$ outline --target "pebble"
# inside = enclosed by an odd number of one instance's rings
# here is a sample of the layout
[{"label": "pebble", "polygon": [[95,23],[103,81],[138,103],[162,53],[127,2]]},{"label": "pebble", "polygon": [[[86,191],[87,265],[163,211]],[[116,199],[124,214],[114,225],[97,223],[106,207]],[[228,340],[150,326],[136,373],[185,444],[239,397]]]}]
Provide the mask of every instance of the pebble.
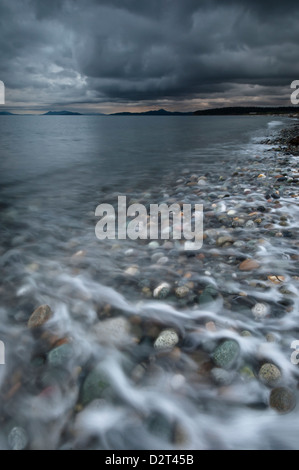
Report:
[{"label": "pebble", "polygon": [[125,256],[132,256],[135,252],[135,250],[131,248],[129,249],[128,249],[124,252]]},{"label": "pebble", "polygon": [[234,364],[239,356],[240,352],[240,348],[238,342],[234,340],[225,340],[224,342],[217,346],[213,353],[212,358],[216,366],[226,369],[230,369]]},{"label": "pebble", "polygon": [[278,367],[275,365],[271,363],[266,363],[261,366],[261,367],[258,374],[260,380],[267,385],[272,386],[276,384],[281,378],[281,373]]},{"label": "pebble", "polygon": [[153,297],[156,298],[162,299],[166,298],[169,294],[171,290],[171,287],[169,283],[163,282],[154,289],[153,293]]},{"label": "pebble", "polygon": [[229,216],[233,216],[237,213],[236,210],[232,209],[228,211],[227,214]]},{"label": "pebble", "polygon": [[41,305],[32,313],[28,321],[28,328],[38,328],[45,324],[53,315],[53,313],[51,309],[48,305]]},{"label": "pebble", "polygon": [[233,381],[235,377],[235,372],[226,370],[222,368],[216,367],[211,370],[211,375],[212,379],[218,384],[221,385],[230,385]]},{"label": "pebble", "polygon": [[165,256],[163,256],[158,259],[157,264],[162,265],[167,264],[167,263],[169,260],[169,258]]},{"label": "pebble", "polygon": [[102,321],[98,322],[93,328],[93,331],[97,338],[101,343],[111,345],[118,346],[122,346],[127,344],[131,342],[130,329],[130,324],[127,318],[119,316]]},{"label": "pebble", "polygon": [[149,241],[148,248],[153,250],[159,248],[160,246],[158,242],[156,241],[151,241],[150,243]]},{"label": "pebble", "polygon": [[243,240],[239,240],[235,242],[234,243],[233,245],[237,248],[240,248],[245,246],[245,242]]},{"label": "pebble", "polygon": [[251,271],[255,269],[259,268],[260,264],[256,260],[252,259],[245,259],[239,266],[239,270],[244,271]]},{"label": "pebble", "polygon": [[240,372],[241,377],[247,381],[247,380],[251,380],[255,378],[254,372],[250,366],[244,366],[240,369],[239,373]]},{"label": "pebble", "polygon": [[252,336],[251,332],[247,330],[244,330],[239,334],[243,337],[252,337]]},{"label": "pebble", "polygon": [[228,236],[221,236],[217,239],[216,243],[219,247],[220,246],[231,244],[235,241],[234,240],[232,237]]},{"label": "pebble", "polygon": [[206,323],[205,326],[208,331],[213,332],[217,331],[217,329],[216,325],[214,321],[210,321]]},{"label": "pebble", "polygon": [[249,220],[245,223],[245,227],[248,228],[253,228],[255,227],[255,223],[251,220]]},{"label": "pebble", "polygon": [[159,412],[153,412],[145,419],[145,424],[149,432],[164,443],[166,441],[171,442],[173,435],[174,430],[173,426],[173,422],[161,413]]},{"label": "pebble", "polygon": [[268,314],[270,310],[269,306],[263,303],[256,303],[252,308],[251,310],[253,314],[253,316],[257,319],[261,319],[265,318]]},{"label": "pebble", "polygon": [[94,369],[88,374],[83,383],[81,393],[81,402],[83,406],[85,406],[94,400],[99,399],[104,397],[105,392],[109,386],[109,381],[106,374],[99,368]]},{"label": "pebble", "polygon": [[140,273],[138,267],[136,266],[129,266],[124,272],[126,275],[131,276],[136,276]]},{"label": "pebble", "polygon": [[29,441],[28,436],[24,428],[20,427],[13,427],[8,436],[8,444],[11,450],[24,450],[27,446]]},{"label": "pebble", "polygon": [[269,402],[270,407],[281,413],[286,413],[291,411],[295,408],[296,404],[296,399],[294,393],[289,389],[285,387],[278,387],[271,390]]},{"label": "pebble", "polygon": [[178,298],[183,298],[187,296],[189,294],[190,290],[187,286],[183,285],[184,286],[180,286],[175,289],[175,293]]},{"label": "pebble", "polygon": [[275,284],[279,284],[285,281],[285,277],[283,276],[270,275],[269,277],[268,275],[268,280]]},{"label": "pebble", "polygon": [[266,336],[266,341],[269,342],[275,342],[277,341],[277,337],[272,333],[267,333]]},{"label": "pebble", "polygon": [[173,349],[179,341],[179,338],[177,332],[173,329],[166,329],[162,331],[161,332],[157,338],[154,343],[154,348],[159,351],[164,350]]},{"label": "pebble", "polygon": [[48,362],[52,367],[66,366],[68,361],[72,356],[73,352],[73,348],[71,344],[65,343],[51,350],[48,355]]}]

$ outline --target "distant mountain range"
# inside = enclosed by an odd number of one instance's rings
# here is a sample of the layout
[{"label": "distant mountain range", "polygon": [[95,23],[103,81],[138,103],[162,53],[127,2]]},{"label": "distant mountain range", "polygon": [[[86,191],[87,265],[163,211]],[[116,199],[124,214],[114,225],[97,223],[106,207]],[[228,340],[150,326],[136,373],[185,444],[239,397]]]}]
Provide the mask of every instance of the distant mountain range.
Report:
[{"label": "distant mountain range", "polygon": [[155,110],[143,112],[122,112],[110,114],[110,116],[161,116],[179,116],[184,115],[184,116],[188,115],[192,115],[195,113],[191,112],[179,112],[177,111],[173,112],[167,111],[163,109],[158,109],[160,110]]},{"label": "distant mountain range", "polygon": [[[291,106],[287,107],[233,107],[213,108],[191,112],[183,112],[175,111],[173,112],[162,109],[142,112],[122,112],[109,114],[97,113],[82,113],[69,111],[65,110],[61,111],[49,111],[41,115],[44,116],[81,116],[85,115],[92,116],[193,116],[205,116],[243,115],[283,115],[281,114],[291,115],[299,113],[299,107]],[[16,115],[16,114],[6,111],[0,111],[0,115]]]},{"label": "distant mountain range", "polygon": [[233,107],[215,108],[195,111],[193,114],[196,115],[243,115],[253,114],[264,115],[271,114],[269,115],[278,114],[297,114],[299,111],[299,107],[290,106],[288,107]]},{"label": "distant mountain range", "polygon": [[68,111],[64,110],[65,111],[49,111],[43,114],[43,115],[54,116],[61,116],[78,115],[82,115],[82,113]]}]

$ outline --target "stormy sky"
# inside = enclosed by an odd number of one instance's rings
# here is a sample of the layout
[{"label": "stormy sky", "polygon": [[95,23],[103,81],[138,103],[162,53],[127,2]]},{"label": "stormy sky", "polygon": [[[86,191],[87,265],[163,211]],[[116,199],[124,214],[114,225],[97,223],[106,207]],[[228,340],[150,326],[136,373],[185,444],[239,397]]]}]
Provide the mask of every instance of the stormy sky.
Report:
[{"label": "stormy sky", "polygon": [[85,112],[113,112],[163,108],[171,110],[192,111],[205,108],[238,105],[269,105],[290,106],[291,81],[299,79],[299,9],[297,0],[278,1],[274,0],[83,0],[0,0],[0,78],[6,86],[6,109],[21,112],[37,112],[66,109]]}]

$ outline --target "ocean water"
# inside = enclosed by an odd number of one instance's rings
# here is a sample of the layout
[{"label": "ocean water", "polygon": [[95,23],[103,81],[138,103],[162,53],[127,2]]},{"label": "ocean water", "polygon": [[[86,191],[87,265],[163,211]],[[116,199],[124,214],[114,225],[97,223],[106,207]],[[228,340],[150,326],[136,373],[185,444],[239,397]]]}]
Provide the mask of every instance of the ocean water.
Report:
[{"label": "ocean water", "polygon": [[[265,203],[266,183],[257,179],[257,174],[271,172],[276,152],[263,141],[291,123],[291,119],[253,116],[239,117],[184,117],[0,116],[0,234],[1,314],[0,337],[5,346],[5,364],[0,365],[0,376],[2,393],[0,445],[3,449],[11,447],[11,430],[16,427],[24,431],[29,449],[91,448],[104,449],[246,449],[299,448],[297,435],[298,409],[281,415],[268,406],[270,388],[261,383],[256,372],[260,362],[275,362],[283,372],[284,384],[296,390],[297,368],[290,361],[290,341],[299,339],[296,264],[292,260],[297,251],[296,242],[285,237],[267,237],[267,228],[262,234],[266,241],[264,245],[258,245],[257,228],[238,230],[238,240],[244,241],[243,247],[227,246],[218,254],[212,237],[232,232],[226,224],[206,221],[203,226],[207,232],[202,251],[204,260],[182,251],[181,245],[171,240],[167,247],[161,239],[155,247],[147,240],[97,240],[95,209],[101,202],[116,206],[118,195],[126,196],[128,203],[139,202],[145,205],[166,202],[202,203],[205,211],[225,214],[231,209],[238,214]],[[33,311],[44,303],[51,307],[55,317],[49,322],[49,333],[67,339],[73,353],[54,366],[49,358],[52,346],[41,345],[45,341],[28,330],[27,321]],[[238,367],[229,372],[222,384],[213,382],[211,359],[216,345],[224,339],[236,339],[241,349]],[[87,406],[82,401],[83,384],[89,372],[100,365],[111,390]],[[164,328],[175,328],[180,339],[174,353],[157,354],[153,345],[155,339]],[[183,300],[173,295],[156,300],[152,295],[153,289],[166,280],[174,289],[187,281],[194,295]],[[284,276],[293,295],[290,302],[273,285],[261,290],[258,285],[271,274]],[[247,249],[249,257],[258,258],[262,265],[260,273],[239,275],[238,264]],[[97,334],[105,322],[118,317],[126,319],[131,327],[127,343],[124,329]],[[285,199],[284,215],[295,230],[298,222],[298,207],[289,195],[280,190]],[[207,285],[213,285],[220,295],[208,306],[199,304],[197,298]],[[264,320],[252,316],[251,307],[263,301],[273,313]],[[233,375],[249,364],[255,375],[251,382]],[[271,222],[277,230],[276,219],[282,216],[274,207]],[[187,185],[205,176],[205,186]],[[267,343],[265,336],[271,332],[278,340]],[[253,332],[250,340],[239,333],[244,330]],[[214,322],[215,332],[204,327],[208,321]],[[243,194],[247,187],[251,192],[249,200]]]}]

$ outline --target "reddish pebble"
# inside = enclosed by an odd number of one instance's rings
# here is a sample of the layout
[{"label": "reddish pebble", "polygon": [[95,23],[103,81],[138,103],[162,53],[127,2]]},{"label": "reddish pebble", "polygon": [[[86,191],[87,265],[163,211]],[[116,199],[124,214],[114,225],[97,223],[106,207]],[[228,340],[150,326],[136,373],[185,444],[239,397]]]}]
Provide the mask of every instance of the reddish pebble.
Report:
[{"label": "reddish pebble", "polygon": [[239,269],[242,271],[250,271],[259,268],[260,265],[256,260],[252,259],[246,259],[239,265]]},{"label": "reddish pebble", "polygon": [[48,305],[41,305],[32,313],[28,321],[28,328],[36,328],[40,327],[44,324],[52,317],[53,313],[51,309]]}]

